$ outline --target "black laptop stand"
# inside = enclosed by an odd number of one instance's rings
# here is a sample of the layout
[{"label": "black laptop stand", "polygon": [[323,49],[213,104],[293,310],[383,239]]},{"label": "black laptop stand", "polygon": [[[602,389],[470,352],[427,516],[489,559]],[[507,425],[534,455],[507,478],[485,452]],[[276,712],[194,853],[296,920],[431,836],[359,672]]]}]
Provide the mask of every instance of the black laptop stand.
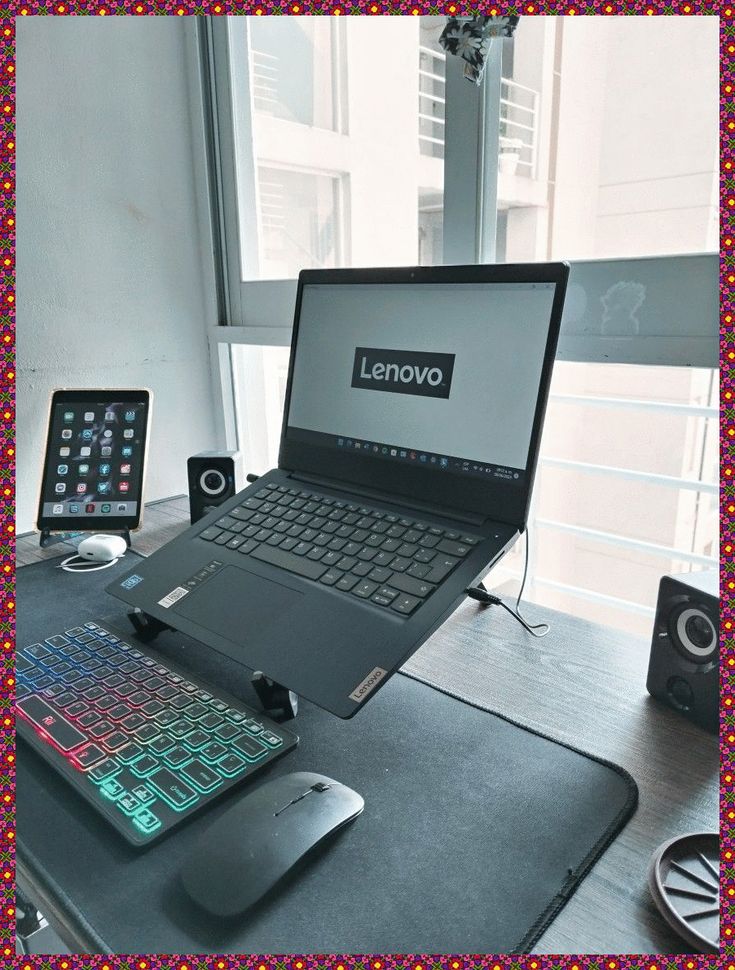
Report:
[{"label": "black laptop stand", "polygon": [[[298,714],[298,696],[287,687],[276,682],[260,671],[255,671],[251,679],[253,688],[265,712],[274,720],[280,723],[293,719]],[[134,629],[136,637],[145,644],[151,643],[160,633],[174,628],[155,617],[143,611],[134,610],[128,612],[127,616]]]}]

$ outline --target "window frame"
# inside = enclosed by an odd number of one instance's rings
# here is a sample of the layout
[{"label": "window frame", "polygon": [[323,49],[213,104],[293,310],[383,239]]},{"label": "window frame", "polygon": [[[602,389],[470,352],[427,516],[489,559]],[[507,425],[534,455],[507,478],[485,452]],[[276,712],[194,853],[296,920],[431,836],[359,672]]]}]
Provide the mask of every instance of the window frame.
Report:
[{"label": "window frame", "polygon": [[[221,427],[231,448],[237,444],[229,344],[290,346],[296,293],[296,279],[241,281],[240,264],[258,265],[257,223],[250,220],[251,231],[242,236],[238,208],[242,195],[257,201],[257,171],[254,153],[236,152],[236,141],[253,144],[253,124],[248,57],[248,17],[197,17],[202,87],[210,172],[209,181],[215,256],[219,271],[219,325],[209,332],[214,384],[221,389],[224,416]],[[556,359],[577,361],[717,367],[719,358],[718,253],[571,261],[570,285]],[[502,43],[491,45],[483,84],[477,87],[464,80],[460,58],[447,57],[446,77],[443,242],[443,263],[493,262],[495,254]],[[631,273],[645,276],[646,285],[668,295],[656,317],[655,334],[610,340],[601,336],[593,313],[575,327],[571,295],[613,285]],[[232,78],[237,76],[241,97],[233,98]]]},{"label": "window frame", "polygon": [[[257,268],[257,226],[251,219],[249,232],[241,234],[238,207],[242,195],[257,201],[257,176],[254,153],[235,152],[236,142],[254,144],[248,55],[248,17],[206,17],[200,18],[203,94],[210,117],[210,153],[212,206],[224,297],[217,339],[228,344],[236,338],[219,333],[226,327],[242,329],[242,342],[288,344],[292,327],[296,280],[240,280],[240,263]],[[580,334],[563,325],[559,359],[717,367],[720,320],[715,297],[719,268],[717,252],[613,259],[573,260],[570,286],[587,290],[607,274],[610,286],[625,276],[627,270],[646,273],[647,284],[675,294],[657,315],[655,335],[628,338],[613,349],[589,328]],[[494,262],[495,252],[499,131],[501,89],[501,42],[491,45],[483,85],[470,85],[463,77],[459,58],[447,57],[444,180],[444,263]],[[237,75],[241,96],[233,99],[232,78]]]},{"label": "window frame", "polygon": [[[256,276],[258,264],[257,222],[250,221],[250,231],[244,233],[238,216],[240,200],[245,196],[257,201],[257,168],[254,153],[236,152],[236,143],[253,145],[253,119],[248,50],[248,17],[204,17],[201,22],[204,94],[212,120],[210,150],[213,220],[220,239],[220,265],[226,296],[220,317],[220,326],[284,329],[284,320],[291,321],[295,294],[295,280],[240,280],[240,265],[250,265]],[[444,178],[445,207],[443,237],[443,263],[494,262],[497,191],[497,159],[499,142],[501,43],[491,46],[482,86],[470,85],[463,77],[461,62],[456,57],[447,60]],[[232,77],[238,77],[238,97],[233,96]],[[474,193],[465,191],[467,185],[475,185]]]}]

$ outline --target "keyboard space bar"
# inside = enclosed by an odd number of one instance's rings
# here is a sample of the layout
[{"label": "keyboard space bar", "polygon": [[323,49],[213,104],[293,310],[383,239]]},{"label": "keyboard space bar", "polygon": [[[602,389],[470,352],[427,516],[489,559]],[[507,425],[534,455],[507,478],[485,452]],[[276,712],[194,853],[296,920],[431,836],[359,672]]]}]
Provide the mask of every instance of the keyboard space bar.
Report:
[{"label": "keyboard space bar", "polygon": [[319,563],[267,545],[262,545],[250,553],[251,557],[271,564],[309,579],[318,580],[328,569]]}]

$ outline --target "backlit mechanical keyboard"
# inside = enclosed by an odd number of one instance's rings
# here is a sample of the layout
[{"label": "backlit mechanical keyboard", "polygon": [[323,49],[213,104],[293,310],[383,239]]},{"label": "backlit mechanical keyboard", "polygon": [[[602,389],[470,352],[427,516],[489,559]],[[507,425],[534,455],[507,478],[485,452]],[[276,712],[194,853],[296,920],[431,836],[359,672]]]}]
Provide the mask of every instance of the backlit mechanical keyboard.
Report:
[{"label": "backlit mechanical keyboard", "polygon": [[297,736],[233,698],[198,681],[153,653],[123,641],[122,636],[91,621],[18,650],[16,700],[18,734],[27,741],[89,801],[129,842],[137,846],[148,845],[200,809],[296,746]]},{"label": "backlit mechanical keyboard", "polygon": [[338,500],[315,492],[267,484],[199,534],[200,539],[281,568],[407,617],[429,596],[481,539],[465,532],[445,530],[429,523],[388,513],[369,507]]}]

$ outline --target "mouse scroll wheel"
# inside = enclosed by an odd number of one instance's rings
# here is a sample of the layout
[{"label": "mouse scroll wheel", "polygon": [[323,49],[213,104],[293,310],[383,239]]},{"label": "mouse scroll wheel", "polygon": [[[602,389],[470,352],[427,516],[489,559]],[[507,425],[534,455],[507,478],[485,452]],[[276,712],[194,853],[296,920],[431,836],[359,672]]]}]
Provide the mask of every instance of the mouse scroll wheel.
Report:
[{"label": "mouse scroll wheel", "polygon": [[327,784],[319,782],[312,786],[312,790],[318,792],[324,792],[330,790],[331,786]]}]

